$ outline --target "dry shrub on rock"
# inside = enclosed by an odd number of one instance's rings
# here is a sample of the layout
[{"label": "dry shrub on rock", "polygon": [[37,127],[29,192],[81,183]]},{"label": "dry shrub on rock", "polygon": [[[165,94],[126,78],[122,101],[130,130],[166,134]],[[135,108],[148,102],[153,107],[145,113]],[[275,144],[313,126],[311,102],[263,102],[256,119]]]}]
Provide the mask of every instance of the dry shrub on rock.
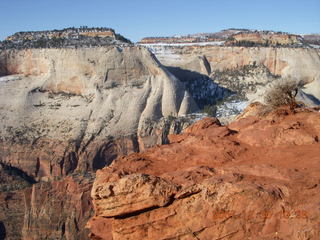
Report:
[{"label": "dry shrub on rock", "polygon": [[289,106],[292,111],[297,105],[296,100],[295,98],[297,94],[299,89],[303,86],[303,83],[299,81],[292,79],[287,79],[289,78],[285,79],[282,79],[279,81],[273,84],[266,93],[264,100],[265,103],[270,110],[272,110],[282,106]]}]

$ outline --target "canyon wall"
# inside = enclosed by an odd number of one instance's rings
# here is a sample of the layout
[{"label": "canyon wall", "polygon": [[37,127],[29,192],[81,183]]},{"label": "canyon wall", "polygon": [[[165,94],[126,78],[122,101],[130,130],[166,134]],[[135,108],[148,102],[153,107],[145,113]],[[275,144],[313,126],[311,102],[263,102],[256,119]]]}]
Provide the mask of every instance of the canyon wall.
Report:
[{"label": "canyon wall", "polygon": [[[276,145],[282,143],[289,149],[294,145],[309,145],[300,149],[304,158],[315,159],[319,136],[318,122],[318,113],[307,114],[301,112],[299,119],[281,122],[286,115],[265,121],[260,119],[246,120],[223,128],[217,120],[207,120],[187,130],[184,136],[168,136],[180,132],[198,118],[190,119],[183,116],[198,110],[204,105],[242,91],[248,99],[251,92],[255,93],[259,85],[263,87],[278,79],[279,75],[297,78],[307,83],[303,91],[319,99],[319,50],[303,48],[253,48],[217,46],[163,46],[156,43],[147,45],[156,55],[141,46],[117,45],[109,43],[104,47],[45,48],[16,50],[10,49],[0,51],[0,235],[0,239],[87,239],[89,232],[92,239],[118,239],[131,238],[135,239],[188,238],[206,237],[210,239],[233,235],[237,237],[250,236],[248,232],[233,229],[240,227],[245,229],[243,219],[236,216],[246,214],[233,203],[239,199],[243,207],[257,195],[263,197],[246,210],[261,223],[253,222],[254,233],[261,230],[267,233],[277,228],[287,233],[282,224],[263,222],[265,210],[276,216],[282,208],[281,199],[293,200],[286,195],[287,189],[295,193],[301,190],[294,188],[296,174],[278,173],[273,167],[261,165],[258,170],[251,167],[238,168],[221,165],[244,160],[248,153],[254,154],[262,144]],[[281,133],[274,142],[273,138],[275,131],[271,129],[269,138],[249,135],[254,131],[249,124],[262,128],[266,126],[272,128],[272,121],[279,123],[278,129]],[[100,170],[92,192],[95,208],[95,216],[86,224],[93,214],[90,194],[96,171],[112,163],[111,167]],[[315,222],[305,222],[309,236],[315,236]],[[298,186],[302,189],[315,182],[300,178],[306,182]],[[170,138],[171,145],[148,150],[151,146],[169,143]],[[288,211],[295,211],[299,208],[290,204],[285,206]],[[280,179],[294,180],[289,187]],[[138,151],[147,153],[118,157]],[[222,223],[211,222],[215,217],[223,219]],[[272,176],[258,175],[265,171],[270,171]],[[218,214],[206,215],[211,208]],[[265,176],[272,179],[272,184],[264,180]],[[173,225],[171,229],[164,229],[163,225]],[[265,202],[274,208],[263,208]],[[311,190],[311,199],[318,196]],[[111,204],[117,201],[125,207]],[[230,228],[224,225],[231,219]],[[301,234],[290,228],[295,235]],[[313,217],[307,208],[307,213]]]},{"label": "canyon wall", "polygon": [[72,240],[83,239],[87,239],[89,232],[85,227],[88,220],[92,215],[92,206],[90,194],[94,177],[94,174],[89,173],[84,176],[78,175],[74,175],[52,181],[36,183],[29,187],[30,183],[15,171],[11,169],[0,169],[1,180],[0,199],[0,239],[10,240],[23,239],[27,240],[42,239],[68,239]]},{"label": "canyon wall", "polygon": [[[173,55],[167,57],[166,53],[162,54],[161,51],[155,53],[158,58],[164,65],[182,67],[190,66],[190,70],[197,70],[202,73],[210,74],[217,70],[222,71],[226,69],[235,69],[235,68],[253,64],[266,66],[272,74],[286,76],[291,75],[310,82],[320,78],[319,67],[320,61],[319,50],[299,48],[274,48],[256,47],[252,48],[240,47],[225,47],[209,46],[199,47],[195,47],[169,48],[166,49]],[[211,68],[205,67],[204,64],[199,63],[199,67],[194,64],[202,60],[198,57],[205,57]],[[199,68],[200,66],[204,66],[205,68]]]},{"label": "canyon wall", "polygon": [[1,112],[1,162],[17,167],[33,177],[40,177],[65,175],[74,171],[85,171],[99,168],[100,165],[110,163],[112,159],[107,160],[101,156],[123,154],[138,150],[139,146],[136,140],[137,130],[147,120],[156,120],[169,115],[178,116],[193,112],[197,107],[180,81],[162,67],[152,55],[145,49],[138,47],[128,47],[122,48],[113,46],[104,48],[62,49],[42,49],[17,51],[9,50],[1,52],[1,64],[6,70],[6,76],[2,77],[0,82]]},{"label": "canyon wall", "polygon": [[92,213],[90,194],[95,171],[111,163],[116,157],[141,150],[156,144],[162,144],[166,139],[167,134],[178,132],[187,126],[186,122],[176,122],[181,116],[196,111],[198,108],[181,82],[163,67],[149,51],[140,47],[130,47],[111,46],[107,47],[72,49],[41,49],[5,50],[0,52],[1,75],[0,80],[0,198],[1,205],[0,222],[0,239],[87,239],[88,233],[85,226]]},{"label": "canyon wall", "polygon": [[[169,70],[183,81],[190,82],[197,82],[197,78],[201,78],[201,76],[207,76],[215,83],[222,87],[226,88],[235,92],[244,91],[252,96],[245,96],[252,101],[261,100],[261,94],[256,94],[260,89],[265,92],[265,87],[279,77],[296,79],[305,83],[303,91],[308,94],[312,95],[318,99],[320,98],[320,93],[314,85],[318,86],[320,81],[320,53],[319,49],[307,48],[273,47],[245,47],[223,46],[201,46],[199,42],[187,47],[182,44],[171,45],[158,43],[152,44],[141,44],[150,49],[156,56],[163,65],[167,66]],[[199,73],[200,75],[196,76],[191,79],[186,76],[190,73]],[[246,67],[258,69],[248,74]],[[212,97],[209,92],[204,94],[203,98]],[[228,76],[225,79],[221,79],[226,72]],[[200,84],[196,84],[200,89]],[[239,85],[236,89],[235,85]],[[188,90],[192,93],[192,89]]]}]

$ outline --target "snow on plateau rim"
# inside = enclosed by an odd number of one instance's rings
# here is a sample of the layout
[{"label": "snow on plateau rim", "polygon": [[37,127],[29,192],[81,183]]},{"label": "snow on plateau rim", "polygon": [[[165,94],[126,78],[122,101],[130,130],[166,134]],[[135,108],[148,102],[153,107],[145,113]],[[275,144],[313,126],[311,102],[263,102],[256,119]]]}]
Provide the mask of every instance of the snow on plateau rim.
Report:
[{"label": "snow on plateau rim", "polygon": [[225,41],[218,41],[216,42],[206,42],[188,43],[166,43],[162,42],[156,43],[138,44],[138,45],[150,47],[155,46],[202,46],[211,45],[218,46],[223,45]]},{"label": "snow on plateau rim", "polygon": [[5,82],[9,81],[20,80],[22,76],[23,75],[10,75],[6,76],[0,76],[0,82]]}]

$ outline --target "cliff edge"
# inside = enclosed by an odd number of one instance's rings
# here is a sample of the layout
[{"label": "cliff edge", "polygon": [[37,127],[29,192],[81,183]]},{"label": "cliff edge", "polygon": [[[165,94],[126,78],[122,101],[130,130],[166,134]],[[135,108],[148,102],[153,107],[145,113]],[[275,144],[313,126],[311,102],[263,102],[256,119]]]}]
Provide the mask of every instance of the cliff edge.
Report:
[{"label": "cliff edge", "polygon": [[171,135],[171,144],[149,149],[145,153],[133,154],[118,159],[110,166],[98,171],[91,193],[95,214],[88,224],[91,232],[91,239],[222,239],[318,239],[320,235],[319,228],[319,210],[317,206],[319,197],[319,158],[320,112],[314,109],[301,109],[293,113],[287,108],[275,110],[264,117],[245,117],[226,126],[221,126],[218,120],[213,118],[206,118],[187,128],[182,135]]},{"label": "cliff edge", "polygon": [[109,160],[102,157],[107,151],[112,152],[110,145],[115,142],[120,141],[119,148],[114,147],[113,154],[137,151],[138,147],[136,137],[139,128],[148,120],[156,120],[170,115],[179,116],[192,112],[198,108],[180,81],[162,67],[149,51],[140,47],[125,47],[111,46],[109,47],[73,49],[42,49],[8,50],[0,52],[0,64],[6,71],[4,76],[0,78],[1,116],[2,120],[0,126],[1,136],[1,162],[17,167],[33,177],[60,176],[75,171],[85,171],[99,168],[112,161],[112,153]]}]

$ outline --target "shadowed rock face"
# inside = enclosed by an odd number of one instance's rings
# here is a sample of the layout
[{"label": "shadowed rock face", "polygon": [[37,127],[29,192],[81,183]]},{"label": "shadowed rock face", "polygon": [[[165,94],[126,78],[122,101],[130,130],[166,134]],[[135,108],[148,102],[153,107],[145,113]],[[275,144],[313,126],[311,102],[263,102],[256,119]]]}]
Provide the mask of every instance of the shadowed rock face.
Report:
[{"label": "shadowed rock face", "polygon": [[92,210],[90,194],[93,178],[89,176],[79,178],[75,177],[67,177],[62,180],[45,183],[44,182],[35,184],[30,188],[25,189],[12,192],[0,192],[0,237],[5,234],[7,238],[0,238],[8,240],[23,239],[29,240],[34,239],[87,239],[88,232],[85,228],[86,223],[92,214]]},{"label": "shadowed rock face", "polygon": [[294,114],[287,109],[279,109],[264,117],[250,116],[242,118],[227,126],[221,126],[217,119],[207,118],[196,123],[188,128],[180,135],[169,135],[171,144],[149,149],[142,153],[136,153],[115,160],[110,166],[98,171],[91,194],[96,215],[88,223],[91,233],[91,239],[245,239],[316,239],[320,238],[318,201],[319,197],[319,160],[320,112],[312,109],[298,109]]},{"label": "shadowed rock face", "polygon": [[155,121],[164,116],[175,115],[182,115],[195,111],[197,107],[179,80],[162,68],[155,58],[145,49],[137,47],[112,47],[72,49],[33,49],[17,51],[12,50],[2,51],[0,57],[0,65],[7,69],[7,76],[1,78],[0,86],[1,110],[1,146],[0,161],[19,168],[34,178],[65,175],[77,171],[84,171],[98,169],[111,162],[116,156],[140,150],[137,140],[138,128],[148,119]]}]

